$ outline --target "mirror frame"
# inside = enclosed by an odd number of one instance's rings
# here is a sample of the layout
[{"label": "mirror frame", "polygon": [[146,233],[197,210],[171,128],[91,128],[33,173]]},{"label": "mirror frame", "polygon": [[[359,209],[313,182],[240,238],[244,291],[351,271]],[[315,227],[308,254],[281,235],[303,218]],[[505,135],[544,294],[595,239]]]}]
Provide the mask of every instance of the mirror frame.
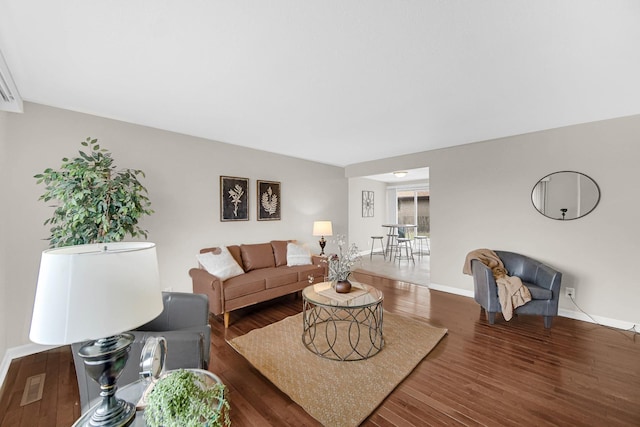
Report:
[{"label": "mirror frame", "polygon": [[[601,191],[599,186],[597,182],[589,176],[583,173],[575,171],[567,170],[557,171],[546,175],[539,179],[534,185],[531,191],[530,198],[532,204],[537,212],[545,217],[553,220],[564,221],[569,221],[579,219],[584,217],[595,210],[599,203],[601,198]],[[570,173],[582,176],[586,178],[594,184],[597,191],[597,199],[592,207],[585,213],[578,216],[574,218],[555,218],[547,215],[538,209],[534,201],[534,194],[535,190],[539,183],[548,178],[554,175],[562,173]]]}]

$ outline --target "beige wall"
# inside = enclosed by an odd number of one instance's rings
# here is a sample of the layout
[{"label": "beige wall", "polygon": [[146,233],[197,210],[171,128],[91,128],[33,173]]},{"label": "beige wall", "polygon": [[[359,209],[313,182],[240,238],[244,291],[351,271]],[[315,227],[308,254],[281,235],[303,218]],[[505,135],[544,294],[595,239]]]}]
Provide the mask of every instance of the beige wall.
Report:
[{"label": "beige wall", "polygon": [[[318,240],[311,235],[313,221],[320,218],[332,220],[337,230],[347,231],[347,211],[348,183],[341,168],[211,141],[30,103],[25,103],[25,114],[10,116],[5,122],[9,180],[2,179],[2,188],[12,205],[5,222],[11,225],[3,233],[2,248],[11,248],[6,255],[6,279],[0,283],[0,295],[4,294],[10,303],[1,311],[11,322],[11,327],[0,323],[0,339],[6,332],[6,348],[27,344],[40,255],[47,246],[48,229],[42,224],[51,214],[51,209],[37,199],[43,190],[32,176],[48,167],[59,167],[63,156],[74,156],[80,147],[79,143],[88,136],[99,138],[101,145],[112,152],[117,166],[142,169],[147,174],[143,181],[149,192],[155,214],[144,221],[144,227],[149,230],[149,241],[157,243],[162,287],[181,291],[192,291],[188,270],[195,265],[195,256],[199,248],[214,245],[264,242],[273,239],[296,239],[316,249]],[[219,221],[219,175],[246,177],[250,179],[250,221],[223,223]],[[282,185],[282,221],[256,221],[256,179],[280,181]]]},{"label": "beige wall", "polygon": [[[386,222],[385,216],[387,208],[386,197],[386,184],[381,182],[362,178],[349,179],[349,239],[350,243],[355,243],[362,252],[369,251],[371,246],[371,236],[376,235],[383,235],[383,231],[382,224]],[[374,217],[362,217],[362,191],[374,191]]]},{"label": "beige wall", "polygon": [[[7,231],[7,209],[9,204],[7,196],[8,180],[6,154],[7,150],[6,146],[7,142],[6,134],[7,122],[9,113],[4,112],[0,112],[0,241],[4,241]],[[5,290],[7,285],[6,274],[6,268],[5,243],[0,243],[0,362],[7,349],[6,332],[8,322],[7,313],[7,300]]]},{"label": "beige wall", "polygon": [[[576,300],[579,306],[600,321],[623,327],[640,324],[640,288],[635,267],[640,253],[640,223],[637,216],[640,211],[640,180],[637,175],[637,161],[640,157],[640,115],[534,133],[350,166],[345,170],[348,177],[364,176],[400,168],[428,166],[430,170],[431,220],[431,278],[433,286],[468,295],[472,294],[472,279],[461,273],[466,254],[471,250],[483,247],[521,252],[550,264],[564,272],[563,286],[576,288]],[[600,204],[593,212],[582,219],[564,222],[545,218],[534,209],[530,197],[534,184],[545,175],[559,170],[575,170],[588,175],[598,183],[602,192]],[[561,312],[580,318],[574,305],[562,295]]]}]

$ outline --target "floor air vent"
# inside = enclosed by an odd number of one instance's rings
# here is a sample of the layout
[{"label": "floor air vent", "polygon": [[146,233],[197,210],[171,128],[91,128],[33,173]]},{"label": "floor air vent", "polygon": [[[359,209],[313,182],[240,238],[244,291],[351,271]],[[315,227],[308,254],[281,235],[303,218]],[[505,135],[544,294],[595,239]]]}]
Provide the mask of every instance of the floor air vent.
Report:
[{"label": "floor air vent", "polygon": [[42,399],[44,383],[46,374],[44,373],[33,376],[27,378],[24,390],[21,401],[20,406],[24,406]]}]

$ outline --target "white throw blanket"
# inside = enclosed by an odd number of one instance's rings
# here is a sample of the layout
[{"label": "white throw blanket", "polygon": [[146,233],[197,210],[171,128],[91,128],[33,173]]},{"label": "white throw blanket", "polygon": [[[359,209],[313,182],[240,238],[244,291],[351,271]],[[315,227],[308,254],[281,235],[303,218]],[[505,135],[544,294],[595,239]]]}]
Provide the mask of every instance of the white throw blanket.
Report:
[{"label": "white throw blanket", "polygon": [[476,259],[486,265],[492,270],[498,289],[498,295],[504,318],[508,321],[512,318],[513,312],[516,308],[525,304],[532,299],[529,289],[524,285],[519,277],[515,276],[509,276],[502,262],[495,252],[489,249],[477,249],[468,253],[465,262],[463,273],[468,275],[472,275],[471,266],[471,260]]}]

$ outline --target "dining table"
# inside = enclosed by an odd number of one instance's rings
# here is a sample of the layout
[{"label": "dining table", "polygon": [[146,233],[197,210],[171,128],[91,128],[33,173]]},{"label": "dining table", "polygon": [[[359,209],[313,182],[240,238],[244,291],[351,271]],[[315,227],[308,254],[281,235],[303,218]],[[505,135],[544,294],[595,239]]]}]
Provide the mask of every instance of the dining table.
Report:
[{"label": "dining table", "polygon": [[387,240],[385,248],[385,254],[389,254],[390,258],[392,254],[393,248],[397,247],[397,237],[406,237],[407,233],[407,229],[413,228],[417,228],[417,224],[394,223],[396,224],[382,224],[382,227],[388,228],[387,236]]}]

